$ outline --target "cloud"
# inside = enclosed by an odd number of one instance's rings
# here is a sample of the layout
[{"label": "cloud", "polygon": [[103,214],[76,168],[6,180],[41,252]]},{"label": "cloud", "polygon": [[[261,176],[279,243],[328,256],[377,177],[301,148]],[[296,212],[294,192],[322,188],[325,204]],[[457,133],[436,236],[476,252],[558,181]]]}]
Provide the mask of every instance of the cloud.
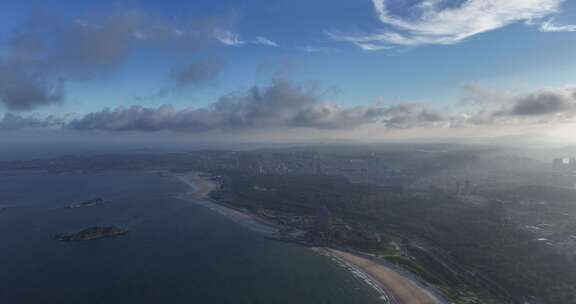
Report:
[{"label": "cloud", "polygon": [[359,126],[378,122],[381,118],[383,110],[382,108],[374,106],[364,107],[366,106],[359,106],[350,108],[346,108],[340,105],[332,103],[324,103],[313,106],[308,109],[300,111],[293,117],[290,125],[296,126],[317,128],[324,129],[352,129]]},{"label": "cloud", "polygon": [[576,88],[558,88],[556,89],[547,89],[527,94],[520,95],[513,98],[510,103],[494,114],[504,116],[539,117],[545,117],[547,116],[551,118],[564,117],[573,117],[576,113]]},{"label": "cloud", "polygon": [[177,109],[169,105],[153,108],[137,106],[126,108],[106,109],[86,115],[70,122],[66,127],[79,130],[124,131],[141,131],[146,132],[163,131],[198,132],[217,130],[229,132],[236,130],[255,129],[268,129],[285,130],[293,128],[307,128],[323,130],[348,130],[370,125],[388,129],[441,128],[464,128],[474,126],[488,126],[542,124],[573,121],[576,117],[576,88],[553,88],[524,93],[493,90],[474,85],[464,87],[467,94],[464,104],[448,109],[443,109],[424,103],[401,103],[389,105],[374,104],[376,105],[346,107],[337,103],[325,101],[325,96],[316,86],[305,84],[304,85],[281,79],[275,81],[268,87],[254,87],[242,93],[222,96],[218,101],[204,108],[191,108]]},{"label": "cloud", "polygon": [[530,125],[543,125],[576,122],[576,87],[562,87],[541,89],[531,92],[516,92],[504,90],[496,90],[474,85],[468,85],[464,87],[466,95],[460,105],[454,106],[451,110],[438,108],[427,104],[411,103],[403,103],[386,107],[380,120],[387,128],[394,128],[407,129],[423,127],[432,128],[463,128],[477,126],[499,127],[507,125],[525,126]]},{"label": "cloud", "polygon": [[448,118],[429,106],[413,103],[408,103],[406,104],[401,104],[392,106],[386,109],[383,113],[383,117],[382,121],[386,127],[393,128],[399,128],[403,129],[430,126],[445,126],[448,122]]},{"label": "cloud", "polygon": [[29,110],[38,106],[59,103],[64,100],[63,87],[63,83],[62,79],[50,79],[41,71],[23,66],[16,62],[0,62],[0,104],[3,104],[7,109],[19,111]]},{"label": "cloud", "polygon": [[[366,50],[374,50],[387,49],[394,45],[411,46],[434,44],[454,44],[476,35],[498,29],[514,23],[523,22],[534,22],[545,17],[558,13],[565,0],[467,0],[458,2],[443,0],[420,0],[414,5],[404,4],[409,13],[404,16],[399,16],[392,11],[391,0],[372,0],[379,21],[386,25],[383,29],[371,34],[349,34],[331,31],[327,33],[333,40],[350,42]],[[553,29],[550,24],[543,24],[543,28]]]},{"label": "cloud", "polygon": [[0,45],[0,104],[11,110],[30,110],[38,107],[62,102],[65,98],[65,83],[69,81],[83,81],[102,76],[119,69],[136,50],[153,48],[165,51],[172,51],[187,55],[204,47],[213,40],[212,31],[218,24],[227,23],[216,18],[178,22],[157,17],[139,10],[119,10],[104,16],[96,16],[84,19],[66,19],[39,13],[31,15],[25,23],[12,33]]},{"label": "cloud", "polygon": [[463,124],[490,125],[507,125],[514,124],[518,125],[537,124],[548,124],[570,122],[576,120],[576,88],[572,87],[567,87],[547,88],[534,91],[521,93],[509,91],[487,89],[476,85],[465,87],[468,96],[465,98],[466,104],[470,106],[466,114],[467,118]]},{"label": "cloud", "polygon": [[9,116],[4,118],[4,129],[15,129],[21,126],[48,127],[58,127],[80,131],[135,132],[154,132],[163,131],[196,133],[215,131],[232,134],[238,131],[251,131],[266,130],[272,132],[285,132],[295,129],[346,131],[367,127],[388,130],[424,129],[428,130],[484,127],[497,129],[506,126],[550,125],[576,122],[576,87],[549,88],[523,93],[485,88],[477,85],[469,85],[465,87],[466,96],[463,104],[442,108],[424,103],[401,103],[388,105],[378,104],[362,106],[347,106],[326,100],[326,94],[315,85],[295,83],[284,79],[278,79],[264,87],[256,86],[242,92],[225,95],[206,107],[178,109],[171,105],[156,107],[135,106],[101,110],[71,119],[40,119],[32,117]]},{"label": "cloud", "polygon": [[300,47],[296,47],[295,50],[296,50],[308,53],[336,53],[340,51],[339,49],[331,47],[317,46],[304,46]]},{"label": "cloud", "polygon": [[273,47],[279,47],[279,45],[275,42],[265,37],[261,36],[257,36],[253,42],[255,44],[265,45]]},{"label": "cloud", "polygon": [[539,28],[540,31],[545,32],[576,32],[576,25],[571,25],[573,24],[567,25],[561,25],[557,24],[552,20],[547,20],[549,21],[542,22]]},{"label": "cloud", "polygon": [[64,125],[64,121],[60,119],[53,116],[49,116],[45,118],[41,118],[33,116],[28,116],[26,117],[9,113],[5,113],[0,121],[0,130],[4,131],[11,130],[18,130],[35,128],[35,129],[58,128],[62,127]]},{"label": "cloud", "polygon": [[216,40],[225,45],[235,47],[247,45],[257,45],[273,47],[279,47],[279,44],[263,36],[258,36],[252,40],[245,40],[240,37],[240,35],[232,31],[225,29],[218,28],[214,30],[213,35]]},{"label": "cloud", "polygon": [[215,31],[214,29],[214,36],[217,40],[223,44],[230,46],[240,46],[246,44],[246,41],[243,41],[238,34],[232,32],[227,30],[220,29],[216,29]]},{"label": "cloud", "polygon": [[232,94],[221,97],[218,101],[205,108],[187,108],[178,110],[168,104],[157,108],[148,108],[137,106],[126,108],[106,109],[99,112],[91,113],[73,121],[69,124],[70,128],[80,130],[134,131],[187,131],[232,130],[256,128],[283,128],[304,127],[326,129],[352,128],[363,124],[376,122],[382,110],[378,107],[358,107],[346,108],[333,103],[322,102],[322,95],[314,85],[299,85],[286,80],[276,80],[269,86],[264,88],[254,87],[240,94]]},{"label": "cloud", "polygon": [[196,89],[214,83],[224,66],[224,61],[217,58],[212,57],[210,58],[204,58],[185,65],[176,67],[172,69],[169,75],[169,84],[159,91],[160,96],[172,92],[185,89]]},{"label": "cloud", "polygon": [[6,47],[10,52],[10,57],[17,57],[21,60],[33,61],[51,72],[64,72],[86,77],[96,73],[100,73],[119,66],[138,48],[164,48],[168,46],[185,49],[187,51],[194,50],[210,41],[210,31],[215,26],[207,22],[176,22],[158,17],[137,9],[114,11],[107,15],[72,20],[37,14],[30,17],[28,22],[13,33]]},{"label": "cloud", "polygon": [[420,127],[448,127],[457,122],[455,118],[423,104],[407,103],[388,106],[378,105],[346,107],[337,103],[325,101],[322,94],[316,86],[297,84],[287,80],[276,80],[266,88],[254,87],[240,94],[225,95],[216,102],[204,108],[187,108],[179,110],[168,104],[157,108],[149,108],[138,106],[126,108],[106,109],[86,115],[71,122],[67,127],[78,130],[121,131],[179,131],[198,132],[215,130],[228,131],[251,129],[271,129],[284,130],[292,128],[308,128],[324,130],[348,130],[367,125],[378,125],[390,129],[406,129]]},{"label": "cloud", "polygon": [[171,74],[171,78],[176,82],[178,86],[195,86],[213,80],[221,70],[223,65],[222,61],[215,59],[210,60],[200,61],[191,63],[185,66],[173,69]]}]

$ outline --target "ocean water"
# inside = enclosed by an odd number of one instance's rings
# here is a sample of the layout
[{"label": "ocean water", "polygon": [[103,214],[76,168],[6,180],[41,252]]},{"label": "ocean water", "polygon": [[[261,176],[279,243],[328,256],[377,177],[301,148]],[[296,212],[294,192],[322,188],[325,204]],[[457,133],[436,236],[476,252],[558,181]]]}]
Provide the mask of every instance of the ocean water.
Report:
[{"label": "ocean water", "polygon": [[[300,246],[271,241],[203,207],[175,198],[177,194],[187,190],[186,186],[172,178],[146,173],[65,174],[51,175],[40,173],[0,173],[0,207],[7,207],[0,214],[0,303],[108,303],[367,303],[383,303],[374,290],[329,259]],[[130,232],[123,236],[86,242],[59,242],[50,238],[52,234],[75,231],[92,225],[116,225],[128,227]],[[64,209],[62,205],[101,196],[107,203],[96,208]]]}]

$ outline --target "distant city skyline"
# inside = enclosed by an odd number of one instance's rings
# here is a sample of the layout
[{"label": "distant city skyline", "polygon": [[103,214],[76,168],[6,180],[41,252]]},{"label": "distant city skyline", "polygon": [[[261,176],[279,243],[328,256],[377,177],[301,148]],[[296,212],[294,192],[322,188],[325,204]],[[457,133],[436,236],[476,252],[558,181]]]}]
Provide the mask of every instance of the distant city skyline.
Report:
[{"label": "distant city skyline", "polygon": [[0,30],[0,138],[29,137],[82,137],[86,134],[113,134],[131,137],[136,133],[152,138],[161,131],[177,138],[294,141],[303,139],[364,140],[370,141],[433,138],[490,138],[506,136],[538,136],[551,141],[571,141],[576,113],[576,3],[563,0],[458,0],[403,0],[271,1],[149,1],[48,2],[7,0],[0,14],[3,26]]}]

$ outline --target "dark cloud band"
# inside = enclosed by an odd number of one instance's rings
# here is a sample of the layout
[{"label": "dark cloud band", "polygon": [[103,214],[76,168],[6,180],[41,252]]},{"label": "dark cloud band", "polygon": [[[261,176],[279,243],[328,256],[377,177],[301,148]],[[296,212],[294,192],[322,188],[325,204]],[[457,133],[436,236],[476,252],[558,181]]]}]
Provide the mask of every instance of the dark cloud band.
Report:
[{"label": "dark cloud band", "polygon": [[239,130],[272,129],[281,131],[293,128],[309,128],[323,130],[348,130],[367,125],[379,126],[385,129],[439,128],[462,128],[472,126],[494,126],[498,125],[548,123],[572,121],[576,114],[576,89],[570,88],[547,89],[525,94],[511,94],[494,92],[476,87],[469,99],[474,101],[473,109],[461,108],[457,111],[440,110],[421,103],[404,103],[386,106],[379,105],[347,107],[334,103],[325,101],[325,97],[316,86],[308,84],[299,84],[286,80],[279,79],[264,87],[253,87],[240,94],[231,94],[220,97],[217,101],[206,107],[177,109],[170,105],[164,105],[156,108],[139,106],[123,107],[92,112],[72,120],[56,119],[52,117],[44,119],[7,114],[0,129],[12,129],[56,127],[80,131],[133,132],[155,132],[162,131],[185,132],[202,132],[218,130],[230,133]]}]

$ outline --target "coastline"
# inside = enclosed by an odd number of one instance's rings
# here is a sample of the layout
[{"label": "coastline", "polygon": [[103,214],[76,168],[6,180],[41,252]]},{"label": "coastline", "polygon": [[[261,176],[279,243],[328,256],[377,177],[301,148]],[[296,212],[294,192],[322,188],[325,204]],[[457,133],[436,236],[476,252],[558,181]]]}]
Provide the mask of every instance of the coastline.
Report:
[{"label": "coastline", "polygon": [[191,187],[191,190],[179,196],[181,199],[192,202],[196,204],[207,208],[222,215],[235,222],[255,232],[265,235],[273,235],[279,231],[280,227],[279,227],[273,223],[266,221],[248,212],[245,212],[213,202],[209,197],[210,192],[218,188],[218,184],[206,177],[201,173],[195,172],[185,174],[181,174],[176,176],[177,179]]},{"label": "coastline", "polygon": [[[446,303],[427,289],[422,287],[406,276],[387,266],[371,260],[358,254],[353,254],[342,250],[325,247],[311,247],[313,251],[319,254],[330,258],[335,262],[350,272],[357,278],[363,281],[377,292],[384,303],[393,304],[409,303],[414,304],[439,304]],[[282,227],[246,211],[241,211],[212,201],[209,197],[210,192],[218,188],[218,184],[201,173],[193,172],[192,173],[176,175],[177,179],[190,186],[191,190],[181,195],[180,198],[196,203],[222,215],[239,224],[265,236],[272,236],[278,233]]]},{"label": "coastline", "polygon": [[381,264],[366,257],[341,250],[332,248],[316,248],[322,254],[331,257],[365,281],[380,293],[382,298],[388,303],[393,304],[409,303],[418,304],[439,304],[446,303],[427,289],[420,286],[409,278],[393,269]]}]

